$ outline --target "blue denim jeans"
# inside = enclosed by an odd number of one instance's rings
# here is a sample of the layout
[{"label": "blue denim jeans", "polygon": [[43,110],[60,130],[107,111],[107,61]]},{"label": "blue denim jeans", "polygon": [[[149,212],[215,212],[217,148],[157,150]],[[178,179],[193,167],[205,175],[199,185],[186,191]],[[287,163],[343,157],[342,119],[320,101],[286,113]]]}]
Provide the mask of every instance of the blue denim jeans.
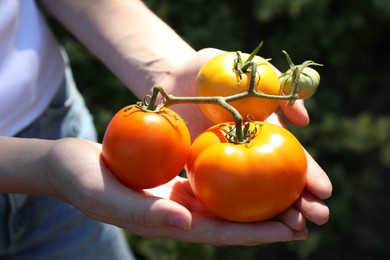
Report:
[{"label": "blue denim jeans", "polygon": [[[135,259],[130,250],[122,230],[114,226],[95,221],[84,215],[72,206],[51,197],[14,194],[0,194],[0,259],[67,259]],[[42,115],[29,126],[16,136],[27,138],[34,137],[34,138],[55,139],[66,137],[78,137],[96,141],[96,134],[92,119],[85,105],[82,97],[75,86],[70,70],[67,69],[65,78],[57,94],[52,101],[50,105]]]}]

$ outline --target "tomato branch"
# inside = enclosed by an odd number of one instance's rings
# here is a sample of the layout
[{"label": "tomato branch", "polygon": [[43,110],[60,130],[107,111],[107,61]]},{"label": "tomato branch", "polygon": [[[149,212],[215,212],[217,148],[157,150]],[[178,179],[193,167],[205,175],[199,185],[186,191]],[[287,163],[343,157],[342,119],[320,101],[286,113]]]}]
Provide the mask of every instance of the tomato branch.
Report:
[{"label": "tomato branch", "polygon": [[242,143],[245,142],[245,134],[242,127],[243,119],[242,115],[231,105],[228,102],[252,96],[263,98],[294,101],[298,98],[297,91],[298,85],[298,81],[294,80],[294,90],[291,94],[286,96],[276,95],[271,95],[265,94],[256,90],[256,74],[258,63],[251,61],[249,63],[251,66],[251,71],[256,73],[251,73],[250,84],[248,91],[233,95],[229,96],[213,96],[191,97],[178,97],[168,93],[164,90],[162,86],[157,85],[153,87],[153,93],[151,97],[150,101],[147,105],[147,110],[155,110],[159,108],[155,105],[157,98],[158,94],[160,93],[164,100],[163,105],[168,106],[175,104],[182,104],[186,103],[193,104],[215,104],[219,105],[233,115],[234,121],[236,126],[235,131],[235,138],[238,143]]},{"label": "tomato branch", "polygon": [[227,98],[222,96],[202,97],[177,97],[173,95],[169,94],[160,86],[153,86],[153,93],[152,97],[159,93],[163,96],[165,106],[176,104],[181,104],[186,103],[197,104],[201,103],[208,104],[217,104],[219,105],[228,111],[233,115],[236,127],[236,134],[237,142],[241,143],[245,141],[244,138],[244,134],[242,130],[243,117],[234,107],[227,103]]},{"label": "tomato branch", "polygon": [[[234,65],[240,78],[242,73],[250,72],[250,81],[248,90],[240,93],[228,96],[208,96],[186,97],[177,97],[166,92],[162,87],[157,85],[153,87],[153,92],[148,103],[145,99],[142,106],[144,110],[154,111],[158,110],[162,106],[169,106],[175,104],[181,104],[185,103],[196,104],[215,104],[219,105],[233,115],[235,124],[235,134],[234,139],[239,143],[244,143],[246,134],[242,126],[243,120],[242,116],[229,102],[252,96],[266,99],[285,100],[289,100],[288,105],[292,105],[299,97],[298,93],[299,83],[299,78],[304,68],[310,65],[320,65],[313,62],[309,61],[297,66],[293,64],[287,53],[283,51],[286,56],[288,63],[290,67],[293,85],[293,89],[289,95],[274,95],[266,94],[257,90],[256,87],[261,79],[257,79],[257,67],[262,64],[252,60],[263,43],[260,44],[246,61],[243,64],[241,57],[240,52],[237,52],[237,58]],[[156,105],[156,101],[159,93],[162,96],[164,100],[162,104]]]}]

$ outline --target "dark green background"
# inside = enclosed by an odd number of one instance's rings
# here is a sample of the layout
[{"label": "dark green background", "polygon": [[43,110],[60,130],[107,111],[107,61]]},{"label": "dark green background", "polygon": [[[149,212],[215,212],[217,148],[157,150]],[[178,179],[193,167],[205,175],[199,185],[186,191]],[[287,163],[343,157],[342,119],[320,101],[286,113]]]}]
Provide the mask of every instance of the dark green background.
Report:
[{"label": "dark green background", "polygon": [[[226,1],[208,0],[161,0],[157,1],[147,0],[147,4],[195,48],[213,47],[233,51],[251,52],[260,41],[265,41],[259,55],[272,59],[273,64],[283,71],[288,67],[281,50],[287,50],[297,64],[310,58],[326,66],[318,68],[321,75],[321,85],[315,96],[306,103],[311,116],[311,124],[305,128],[291,128],[294,133],[329,175],[334,187],[333,196],[326,201],[331,210],[330,221],[322,227],[309,224],[310,236],[306,241],[273,244],[250,247],[216,247],[183,243],[165,239],[149,240],[128,234],[133,250],[143,259],[317,259],[387,259],[390,255],[389,221],[390,213],[389,173],[390,159],[389,75],[390,71],[389,57],[390,2],[386,0],[357,1],[353,0],[268,0]],[[69,52],[77,83],[86,97],[88,105],[94,114],[96,123],[101,137],[109,120],[118,109],[135,101],[122,84],[68,34],[52,21],[58,36]]]}]

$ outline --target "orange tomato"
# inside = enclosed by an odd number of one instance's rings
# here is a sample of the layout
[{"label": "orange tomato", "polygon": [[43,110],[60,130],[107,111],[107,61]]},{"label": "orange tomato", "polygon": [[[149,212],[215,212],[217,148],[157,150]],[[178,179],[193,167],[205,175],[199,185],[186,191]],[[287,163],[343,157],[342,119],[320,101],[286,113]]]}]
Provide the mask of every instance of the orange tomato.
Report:
[{"label": "orange tomato", "polygon": [[122,109],[113,117],[106,130],[102,144],[102,158],[107,167],[124,185],[134,189],[141,189],[152,188],[163,184],[169,181],[179,174],[184,167],[189,153],[191,141],[189,132],[186,125],[179,115],[172,110],[164,107],[158,112],[152,112],[144,111],[136,105],[131,105]]},{"label": "orange tomato", "polygon": [[305,186],[307,165],[306,156],[300,142],[287,130],[278,126],[261,122],[261,126],[257,126],[258,132],[250,142],[241,144],[230,143],[226,138],[227,125],[215,125],[197,137],[192,146],[187,164],[188,179],[195,195],[204,207],[214,214],[224,219],[239,222],[253,222],[265,220],[276,216],[291,206],[299,197]]},{"label": "orange tomato", "polygon": [[[196,96],[229,96],[244,92],[249,90],[251,72],[241,73],[241,80],[238,75],[234,65],[237,55],[235,52],[227,52],[213,58],[202,67],[198,74],[196,82]],[[249,114],[255,120],[260,121],[264,120],[277,109],[279,102],[278,100],[255,97],[252,96],[230,102],[229,103],[238,110],[239,113],[246,119]],[[259,56],[255,56],[253,61],[258,63],[255,88],[257,91],[272,95],[280,95],[280,83],[277,74],[268,62]],[[211,104],[200,104],[200,107],[203,112],[212,122],[217,123],[228,122],[233,121],[233,116],[219,105]],[[245,53],[241,55],[243,62],[247,59],[249,55]]]}]

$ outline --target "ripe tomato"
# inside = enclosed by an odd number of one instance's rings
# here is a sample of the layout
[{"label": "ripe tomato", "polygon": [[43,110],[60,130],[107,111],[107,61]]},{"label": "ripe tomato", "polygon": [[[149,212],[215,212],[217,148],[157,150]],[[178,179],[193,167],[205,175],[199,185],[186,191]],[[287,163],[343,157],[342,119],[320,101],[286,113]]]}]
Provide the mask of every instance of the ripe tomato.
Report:
[{"label": "ripe tomato", "polygon": [[306,184],[306,177],[307,163],[304,151],[298,140],[288,131],[281,127],[267,123],[261,123],[255,136],[250,142],[241,144],[230,143],[225,136],[227,129],[227,125],[215,125],[197,137],[192,146],[187,164],[188,178],[195,195],[207,210],[224,219],[239,222],[253,222],[265,220],[278,215],[291,206],[301,194]]},{"label": "ripe tomato", "polygon": [[[244,92],[249,90],[251,72],[242,73],[241,81],[235,69],[234,63],[237,58],[237,54],[233,52],[229,52],[217,56],[205,64],[201,69],[198,74],[196,82],[196,96],[228,96]],[[279,102],[277,100],[255,97],[252,96],[230,102],[231,105],[235,107],[242,116],[246,119],[248,115],[252,115],[255,121],[263,121],[276,110]],[[268,62],[259,56],[255,56],[253,61],[258,62],[257,70],[256,83],[255,89],[266,94],[280,95],[280,83],[277,74]],[[228,122],[233,121],[233,116],[219,105],[211,104],[200,104],[200,107],[203,112],[212,122],[217,123]],[[242,53],[241,56],[244,62],[249,56],[249,54]]]},{"label": "ripe tomato", "polygon": [[177,113],[170,109],[164,107],[158,112],[145,112],[136,105],[132,105],[122,109],[113,117],[106,130],[102,144],[102,158],[104,162],[113,174],[125,185],[134,189],[141,189],[152,188],[163,184],[174,178],[183,169],[189,153],[191,142],[189,132],[184,122]]}]

